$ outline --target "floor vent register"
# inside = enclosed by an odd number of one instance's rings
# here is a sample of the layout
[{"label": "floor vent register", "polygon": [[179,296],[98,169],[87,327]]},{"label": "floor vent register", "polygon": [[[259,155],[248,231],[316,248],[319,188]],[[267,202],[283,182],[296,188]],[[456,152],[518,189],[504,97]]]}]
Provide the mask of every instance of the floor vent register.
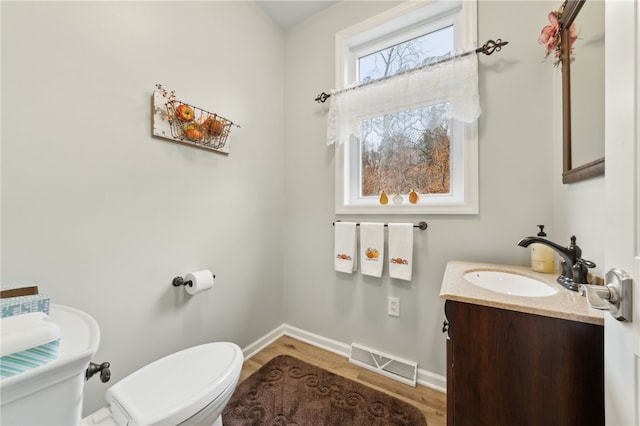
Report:
[{"label": "floor vent register", "polygon": [[378,373],[390,378],[415,387],[417,380],[417,363],[401,359],[397,357],[354,343],[352,343],[350,352],[349,361],[354,364]]}]

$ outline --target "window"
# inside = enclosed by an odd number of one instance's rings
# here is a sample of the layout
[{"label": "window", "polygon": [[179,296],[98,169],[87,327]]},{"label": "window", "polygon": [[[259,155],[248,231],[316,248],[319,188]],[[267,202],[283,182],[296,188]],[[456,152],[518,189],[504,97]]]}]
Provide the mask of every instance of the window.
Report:
[{"label": "window", "polygon": [[[441,213],[474,214],[478,212],[477,158],[477,119],[468,123],[452,118],[450,96],[440,91],[421,90],[419,95],[408,97],[388,105],[379,97],[374,96],[370,103],[381,104],[377,111],[357,120],[356,124],[359,137],[336,146],[336,213],[391,213],[410,214]],[[448,54],[476,47],[476,6],[474,2],[441,0],[430,2],[411,2],[337,34],[336,39],[338,88],[387,78],[430,63]],[[415,204],[408,200],[411,191],[420,194]],[[388,205],[380,202],[381,191],[385,191],[389,200]]]}]

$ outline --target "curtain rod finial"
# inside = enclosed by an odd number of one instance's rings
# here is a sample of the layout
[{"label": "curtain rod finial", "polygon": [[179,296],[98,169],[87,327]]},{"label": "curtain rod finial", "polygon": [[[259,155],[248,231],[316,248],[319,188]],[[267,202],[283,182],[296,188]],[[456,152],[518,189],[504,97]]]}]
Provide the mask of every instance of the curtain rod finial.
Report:
[{"label": "curtain rod finial", "polygon": [[323,92],[315,98],[315,101],[319,103],[325,103],[326,101],[331,95],[324,92]]}]

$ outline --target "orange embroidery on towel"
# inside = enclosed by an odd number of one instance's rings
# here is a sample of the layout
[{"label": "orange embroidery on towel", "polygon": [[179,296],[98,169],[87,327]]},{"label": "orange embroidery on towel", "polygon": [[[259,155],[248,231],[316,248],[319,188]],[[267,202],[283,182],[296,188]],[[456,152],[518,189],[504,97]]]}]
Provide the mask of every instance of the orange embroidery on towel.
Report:
[{"label": "orange embroidery on towel", "polygon": [[351,260],[351,257],[345,254],[338,254],[336,257],[336,258],[344,260]]},{"label": "orange embroidery on towel", "polygon": [[408,261],[407,259],[403,259],[398,257],[399,258],[391,258],[390,261],[392,263],[399,264],[408,265]]},{"label": "orange embroidery on towel", "polygon": [[379,252],[377,249],[373,248],[367,248],[367,250],[365,252],[366,256],[368,259],[377,260],[377,259],[379,256]]}]

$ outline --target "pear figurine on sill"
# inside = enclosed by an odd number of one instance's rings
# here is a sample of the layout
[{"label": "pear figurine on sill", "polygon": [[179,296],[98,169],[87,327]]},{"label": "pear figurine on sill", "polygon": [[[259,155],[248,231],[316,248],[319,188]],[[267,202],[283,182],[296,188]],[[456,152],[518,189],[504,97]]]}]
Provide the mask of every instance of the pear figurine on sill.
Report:
[{"label": "pear figurine on sill", "polygon": [[408,197],[411,204],[415,204],[419,201],[419,197],[418,193],[414,190],[412,189],[410,192]]},{"label": "pear figurine on sill", "polygon": [[385,191],[383,190],[380,195],[379,200],[380,204],[385,205],[387,204],[389,200],[387,195]]}]

